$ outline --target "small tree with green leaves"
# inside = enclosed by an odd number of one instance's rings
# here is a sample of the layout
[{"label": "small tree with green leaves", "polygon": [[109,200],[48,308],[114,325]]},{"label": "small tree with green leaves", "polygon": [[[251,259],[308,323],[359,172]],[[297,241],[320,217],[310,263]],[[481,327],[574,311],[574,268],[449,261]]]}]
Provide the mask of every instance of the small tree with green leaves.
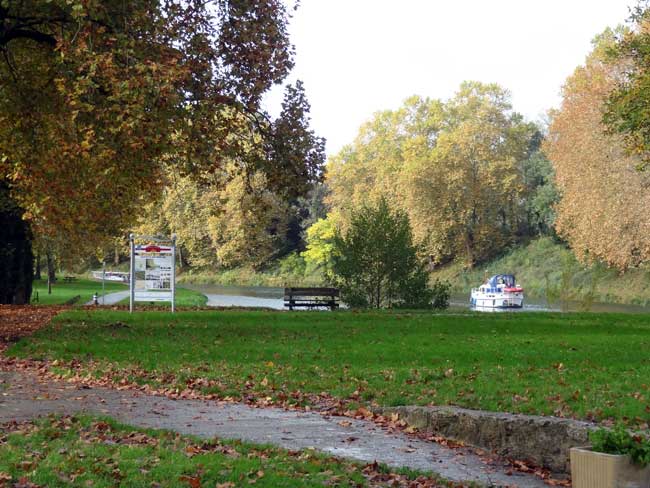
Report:
[{"label": "small tree with green leaves", "polygon": [[[386,200],[382,198],[376,207],[365,207],[353,214],[348,232],[344,236],[337,232],[334,237],[334,251],[332,255],[333,282],[340,287],[343,301],[351,307],[370,308],[396,307],[432,308],[433,293],[428,284],[428,275],[425,262],[418,257],[413,241],[411,229],[407,215],[402,210],[391,210]],[[439,307],[446,306],[447,301],[435,300]]]}]

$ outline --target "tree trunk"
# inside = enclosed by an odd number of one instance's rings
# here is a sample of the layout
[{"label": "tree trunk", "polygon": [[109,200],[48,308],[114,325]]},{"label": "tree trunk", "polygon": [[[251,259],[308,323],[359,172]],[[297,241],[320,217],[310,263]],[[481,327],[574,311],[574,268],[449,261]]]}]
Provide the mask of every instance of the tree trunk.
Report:
[{"label": "tree trunk", "polygon": [[0,180],[0,236],[0,304],[28,304],[31,297],[34,269],[31,235],[29,224],[22,219],[23,211],[18,206],[16,202],[11,198],[8,186]]},{"label": "tree trunk", "polygon": [[471,232],[467,232],[465,240],[466,256],[466,267],[469,269],[473,269],[474,263],[473,240],[473,236]]},{"label": "tree trunk", "polygon": [[51,251],[47,249],[46,254],[47,276],[48,283],[47,281],[48,287],[48,294],[51,294],[52,283],[56,282],[56,270],[54,266],[54,262]]},{"label": "tree trunk", "polygon": [[375,308],[379,309],[380,308],[381,288],[381,277],[379,276],[377,277],[376,292],[376,299]]},{"label": "tree trunk", "polygon": [[116,266],[118,266],[120,261],[119,245],[117,244],[115,245],[114,264]]},{"label": "tree trunk", "polygon": [[182,251],[182,247],[180,246],[177,247],[178,251],[179,263],[179,267],[182,269],[184,266],[183,256]]},{"label": "tree trunk", "polygon": [[35,258],[35,270],[34,279],[36,280],[40,280],[42,279],[41,272],[41,264],[40,253],[38,253]]}]

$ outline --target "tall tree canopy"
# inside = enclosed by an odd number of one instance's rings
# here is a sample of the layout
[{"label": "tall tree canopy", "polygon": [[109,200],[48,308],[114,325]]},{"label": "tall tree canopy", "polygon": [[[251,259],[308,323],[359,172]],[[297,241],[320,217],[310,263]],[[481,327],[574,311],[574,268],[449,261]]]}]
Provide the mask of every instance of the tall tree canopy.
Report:
[{"label": "tall tree canopy", "polygon": [[615,57],[621,76],[613,81],[611,93],[607,97],[604,120],[610,130],[622,134],[628,150],[642,159],[644,167],[650,162],[650,114],[647,108],[650,104],[650,50],[650,1],[641,0],[632,11],[632,28],[618,31],[616,42],[611,42],[608,48],[607,57]]},{"label": "tall tree canopy", "polygon": [[308,106],[301,86],[289,87],[280,119],[273,121],[259,108],[263,94],[273,85],[282,81],[293,66],[293,49],[286,34],[289,14],[281,0],[77,0],[17,0],[0,4],[0,180],[6,180],[37,234],[54,242],[75,240],[77,253],[120,233],[137,216],[136,208],[158,197],[165,165],[172,165],[185,175],[217,173],[234,161],[251,173],[266,172],[269,185],[292,196],[306,192],[307,183],[318,178],[323,158],[322,141],[308,129]]},{"label": "tall tree canopy", "polygon": [[584,66],[579,67],[565,83],[561,108],[553,117],[545,147],[547,153],[554,166],[561,199],[557,207],[556,227],[559,234],[566,238],[579,259],[585,262],[599,260],[623,269],[637,265],[650,258],[650,191],[650,175],[636,171],[641,159],[626,150],[624,137],[618,134],[608,134],[601,118],[609,96],[623,75],[626,64],[612,59],[609,54],[616,41],[615,32],[608,30],[596,39],[594,50],[588,57]]},{"label": "tall tree canopy", "polygon": [[468,266],[488,257],[516,238],[524,215],[523,198],[525,190],[522,177],[522,162],[528,158],[537,129],[512,110],[508,92],[497,85],[467,82],[462,84],[456,96],[446,102],[415,97],[408,99],[403,107],[395,111],[380,112],[368,123],[364,125],[353,144],[343,149],[328,165],[327,181],[332,191],[330,198],[336,218],[345,226],[351,210],[383,195],[387,196],[394,208],[401,208],[408,214],[416,242],[424,248],[435,263],[462,256]]}]

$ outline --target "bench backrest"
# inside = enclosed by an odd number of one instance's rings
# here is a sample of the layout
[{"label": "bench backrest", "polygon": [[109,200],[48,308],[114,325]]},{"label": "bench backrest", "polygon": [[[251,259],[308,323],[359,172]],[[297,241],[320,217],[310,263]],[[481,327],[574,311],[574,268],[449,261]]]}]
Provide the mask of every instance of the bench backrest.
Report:
[{"label": "bench backrest", "polygon": [[336,288],[329,288],[307,287],[287,287],[284,291],[285,299],[289,299],[297,297],[330,297],[334,298],[339,297],[339,290]]}]

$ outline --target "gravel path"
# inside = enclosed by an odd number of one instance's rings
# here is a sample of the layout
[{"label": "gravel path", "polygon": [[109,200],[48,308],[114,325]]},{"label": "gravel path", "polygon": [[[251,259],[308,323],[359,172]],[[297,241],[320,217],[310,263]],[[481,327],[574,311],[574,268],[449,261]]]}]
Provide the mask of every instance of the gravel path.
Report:
[{"label": "gravel path", "polygon": [[413,438],[401,433],[389,433],[371,422],[323,416],[317,413],[287,411],[274,408],[253,408],[245,405],[195,400],[175,400],[124,390],[93,388],[81,388],[74,384],[61,382],[43,383],[31,374],[23,372],[0,372],[0,422],[29,419],[50,413],[70,414],[81,412],[110,416],[124,423],[139,427],[166,429],[207,438],[218,437],[274,445],[293,450],[311,448],[338,456],[365,462],[377,461],[395,467],[406,467],[435,472],[448,479],[456,481],[473,481],[499,487],[541,488],[547,485],[534,476],[510,471],[506,465],[488,464],[473,453],[463,449],[450,449],[438,444]]},{"label": "gravel path", "polygon": [[208,299],[206,306],[219,307],[244,307],[267,308],[282,310],[285,309],[283,299],[263,298],[234,295],[222,295],[205,293],[205,295]]}]

